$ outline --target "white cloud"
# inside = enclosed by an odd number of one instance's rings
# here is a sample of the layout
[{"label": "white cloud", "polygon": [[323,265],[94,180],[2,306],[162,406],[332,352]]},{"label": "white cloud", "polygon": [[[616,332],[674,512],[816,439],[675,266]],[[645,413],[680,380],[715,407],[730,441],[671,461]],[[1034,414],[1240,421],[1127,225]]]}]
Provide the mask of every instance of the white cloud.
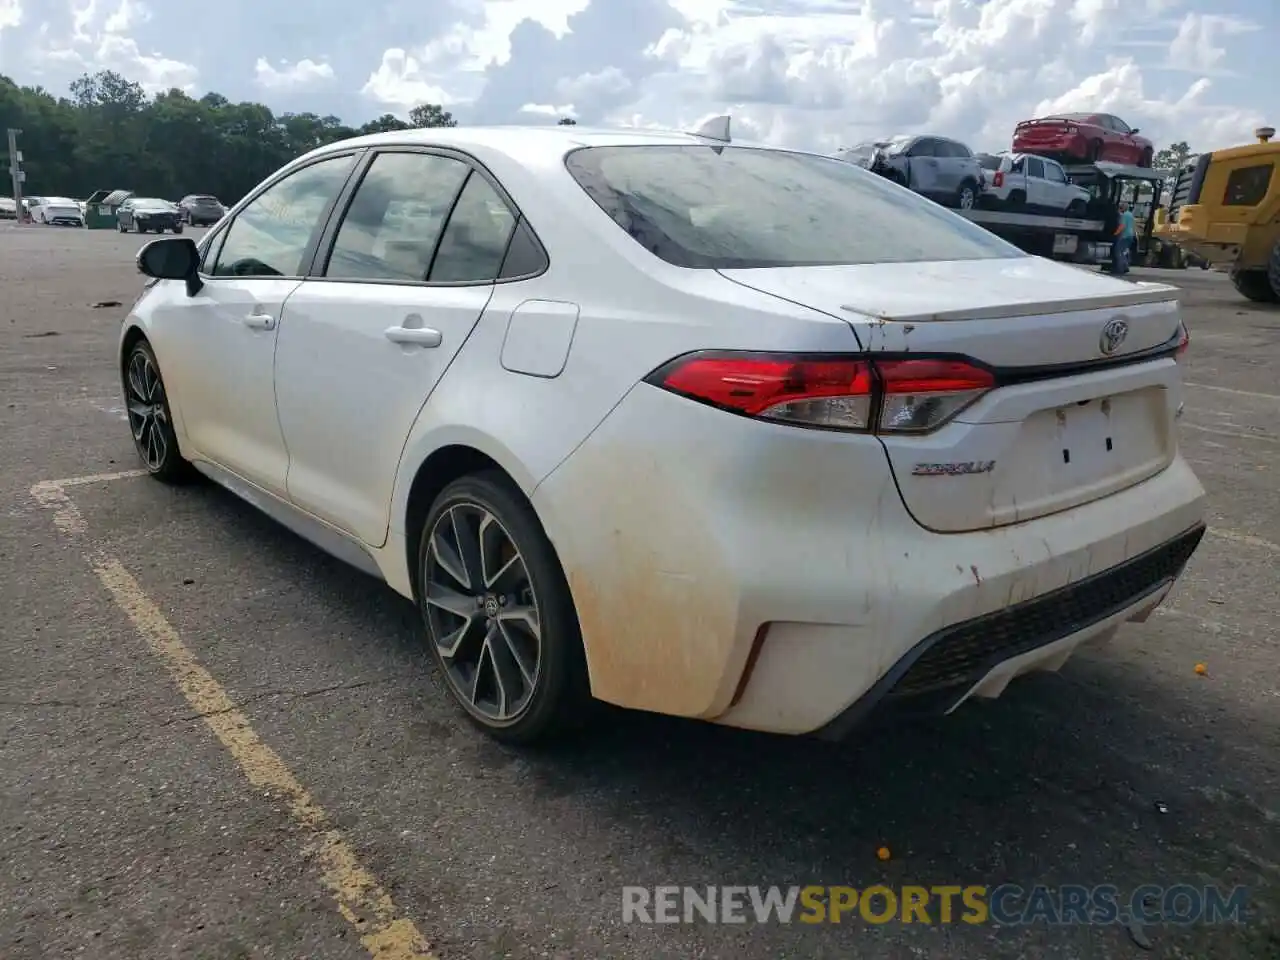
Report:
[{"label": "white cloud", "polygon": [[447,106],[455,102],[456,98],[447,91],[431,82],[422,62],[401,48],[391,48],[384,52],[379,66],[368,78],[360,92],[379,104],[396,107],[404,111],[423,103],[435,103]]},{"label": "white cloud", "polygon": [[255,76],[257,84],[266,90],[277,91],[309,87],[335,78],[332,66],[326,62],[317,62],[307,58],[302,59],[291,65],[285,60],[280,61],[281,69],[274,68],[265,57],[258,57],[255,66]]},{"label": "white cloud", "polygon": [[983,150],[1007,146],[1015,122],[1051,108],[1111,109],[1161,145],[1179,138],[1204,148],[1247,141],[1280,89],[1280,65],[1266,41],[1280,33],[1280,9],[1273,0],[540,0],[437,0],[426,18],[417,0],[361,0],[358,17],[340,0],[295,0],[284,6],[253,0],[219,0],[217,15],[193,27],[188,4],[136,0],[0,0],[0,62],[15,79],[60,91],[83,70],[114,69],[154,91],[172,86],[221,92],[233,100],[262,99],[275,109],[335,114],[352,123],[429,102],[442,104],[461,122],[547,122],[568,114],[584,124],[607,122],[689,128],[704,116],[729,111],[740,135],[823,149],[885,133],[930,131],[958,137]]},{"label": "white cloud", "polygon": [[15,29],[23,24],[23,8],[20,0],[0,0],[0,32],[9,29]]},{"label": "white cloud", "polygon": [[1169,48],[1168,64],[1188,71],[1204,73],[1220,73],[1228,55],[1227,45],[1232,37],[1256,31],[1257,25],[1234,16],[1187,12]]},{"label": "white cloud", "polygon": [[47,22],[42,23],[37,35],[39,43],[31,53],[78,70],[113,70],[140,84],[146,93],[152,94],[175,88],[191,91],[194,87],[200,71],[194,65],[156,51],[145,53],[129,32],[150,21],[152,11],[138,0],[121,0],[111,7],[94,0],[71,4],[71,31],[61,40],[51,34]]}]

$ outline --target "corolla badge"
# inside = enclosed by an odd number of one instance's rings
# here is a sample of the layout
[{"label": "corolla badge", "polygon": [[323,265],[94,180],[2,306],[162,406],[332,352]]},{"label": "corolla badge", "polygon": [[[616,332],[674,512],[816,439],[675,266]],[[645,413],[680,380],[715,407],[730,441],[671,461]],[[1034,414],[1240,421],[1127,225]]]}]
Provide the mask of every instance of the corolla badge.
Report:
[{"label": "corolla badge", "polygon": [[1102,329],[1099,340],[1099,349],[1103,355],[1110,356],[1120,347],[1127,337],[1129,326],[1127,320],[1116,318],[1107,322]]}]

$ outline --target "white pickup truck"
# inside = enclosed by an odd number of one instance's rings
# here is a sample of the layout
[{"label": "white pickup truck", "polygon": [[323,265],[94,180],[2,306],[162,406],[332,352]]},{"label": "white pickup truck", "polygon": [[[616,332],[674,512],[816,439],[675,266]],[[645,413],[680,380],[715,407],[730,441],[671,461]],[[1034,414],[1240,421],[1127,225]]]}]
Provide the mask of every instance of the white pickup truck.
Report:
[{"label": "white pickup truck", "polygon": [[1092,195],[1088,190],[1069,182],[1063,167],[1053,160],[1029,154],[980,154],[978,158],[987,186],[981,197],[985,205],[998,206],[1016,210],[1034,209],[1077,217],[1083,216]]}]

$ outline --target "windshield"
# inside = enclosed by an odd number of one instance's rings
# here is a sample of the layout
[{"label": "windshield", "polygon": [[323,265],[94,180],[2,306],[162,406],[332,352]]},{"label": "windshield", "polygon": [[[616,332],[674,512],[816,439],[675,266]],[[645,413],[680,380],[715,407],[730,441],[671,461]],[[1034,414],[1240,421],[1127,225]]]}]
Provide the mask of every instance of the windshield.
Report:
[{"label": "windshield", "polygon": [[189,198],[189,202],[200,205],[219,205],[219,201],[215,198],[211,196],[194,196]]},{"label": "windshield", "polygon": [[979,163],[983,169],[995,171],[1000,169],[1003,157],[993,155],[983,154],[978,156]]},{"label": "windshield", "polygon": [[772,149],[710,146],[645,146],[579,148],[565,158],[570,174],[615,223],[656,256],[676,266],[713,269],[989,259],[1023,257],[1024,252],[935,203],[844,161]]}]

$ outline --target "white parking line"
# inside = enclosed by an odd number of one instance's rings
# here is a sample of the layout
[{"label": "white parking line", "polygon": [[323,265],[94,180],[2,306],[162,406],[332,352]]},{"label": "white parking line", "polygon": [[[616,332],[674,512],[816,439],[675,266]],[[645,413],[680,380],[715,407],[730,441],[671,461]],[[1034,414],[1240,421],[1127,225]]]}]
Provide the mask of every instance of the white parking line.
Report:
[{"label": "white parking line", "polygon": [[1275,553],[1280,553],[1280,545],[1260,537],[1215,527],[1211,527],[1208,532],[1213,536],[1227,541],[1263,549]]},{"label": "white parking line", "polygon": [[1234,395],[1274,401],[1280,401],[1280,395],[1236,389],[1194,382],[1184,381],[1184,386],[1213,391]]},{"label": "white parking line", "polygon": [[[162,612],[118,559],[91,546],[84,553],[94,573],[158,660],[162,662],[191,708],[217,737],[254,787],[286,799],[289,814],[308,839],[303,854],[317,861],[321,878],[334,900],[339,913],[352,925],[366,951],[376,960],[437,960],[414,922],[402,914],[384,887],[362,864],[346,838],[272,748],[263,742],[228,692],[200,662]],[[52,511],[54,525],[65,535],[77,540],[87,529],[83,515],[66,490],[146,475],[146,471],[134,470],[39,482],[30,490],[37,503]]]},{"label": "white parking line", "polygon": [[1200,432],[1215,434],[1223,436],[1242,439],[1270,444],[1280,444],[1280,438],[1267,435],[1250,433],[1243,431],[1225,429],[1221,427],[1207,426],[1191,423],[1183,419],[1179,424],[1184,428]]}]

